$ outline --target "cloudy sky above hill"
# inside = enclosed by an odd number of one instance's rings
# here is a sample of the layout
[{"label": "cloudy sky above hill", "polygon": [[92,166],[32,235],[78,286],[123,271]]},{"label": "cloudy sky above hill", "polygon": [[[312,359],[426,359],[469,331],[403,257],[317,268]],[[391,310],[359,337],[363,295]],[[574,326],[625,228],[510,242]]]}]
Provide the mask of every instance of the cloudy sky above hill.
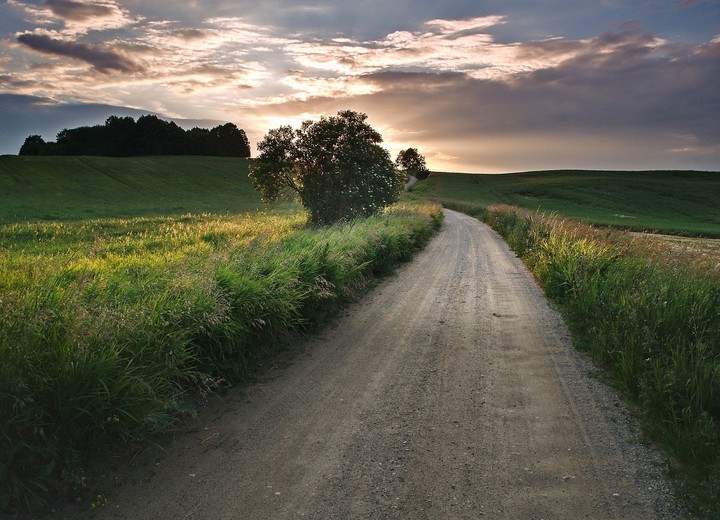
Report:
[{"label": "cloudy sky above hill", "polygon": [[108,115],[158,114],[189,126],[231,121],[245,129],[254,144],[271,128],[352,109],[367,113],[371,124],[382,133],[393,156],[402,148],[416,146],[436,171],[492,172],[555,168],[658,169],[720,169],[720,4],[715,0],[550,0],[536,1],[466,0],[426,1],[422,0],[246,1],[92,0],[2,0],[0,7],[0,153],[16,153],[27,135],[38,134],[51,141],[61,128],[102,123]]}]

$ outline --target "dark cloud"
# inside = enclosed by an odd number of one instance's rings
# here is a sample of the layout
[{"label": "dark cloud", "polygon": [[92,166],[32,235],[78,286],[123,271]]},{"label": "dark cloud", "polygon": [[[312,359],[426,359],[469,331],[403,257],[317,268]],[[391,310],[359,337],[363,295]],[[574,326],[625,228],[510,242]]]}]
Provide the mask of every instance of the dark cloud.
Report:
[{"label": "dark cloud", "polygon": [[85,3],[68,0],[47,0],[45,4],[56,16],[69,20],[78,21],[84,21],[92,18],[101,17],[105,17],[113,15],[115,11],[112,6],[92,3]]},{"label": "dark cloud", "polygon": [[199,40],[203,39],[207,37],[207,32],[202,30],[196,29],[183,29],[181,30],[176,30],[173,34],[184,40],[188,41]]},{"label": "dark cloud", "polygon": [[[519,77],[513,84],[515,93],[534,101],[523,105],[532,108],[541,109],[536,112],[552,125],[613,128],[644,128],[692,135],[706,143],[720,143],[720,126],[716,123],[720,104],[720,42],[712,43],[693,48],[655,49],[649,46],[650,36],[629,33],[619,38],[617,34],[604,35],[594,42],[590,50],[551,69],[543,70]],[[611,47],[604,46],[605,42],[613,42]]]},{"label": "dark cloud", "polygon": [[123,72],[131,72],[140,70],[139,66],[127,58],[115,52],[86,44],[55,39],[43,34],[25,33],[17,37],[18,42],[32,49],[42,53],[60,56],[65,56],[84,61],[100,72],[106,73],[112,70]]},{"label": "dark cloud", "polygon": [[550,57],[561,57],[570,53],[575,53],[582,49],[583,45],[581,41],[562,39],[564,38],[555,38],[527,43],[518,47],[518,52],[517,57],[522,60],[544,59]]},{"label": "dark cloud", "polygon": [[[384,95],[393,96],[398,103],[405,95],[415,107],[420,101],[438,115],[445,114],[452,126],[475,132],[504,132],[543,131],[564,132],[633,129],[638,131],[675,133],[691,136],[706,144],[720,144],[720,127],[717,123],[720,100],[720,42],[666,55],[656,55],[648,45],[650,36],[631,33],[620,35],[615,33],[603,35],[590,45],[588,51],[555,67],[517,76],[509,83],[465,78],[457,74],[449,75],[377,74],[366,79],[383,86]],[[431,105],[430,96],[436,97]]]},{"label": "dark cloud", "polygon": [[715,0],[683,0],[681,1],[677,1],[674,3],[674,7],[679,10],[691,8],[706,7],[717,7]]}]

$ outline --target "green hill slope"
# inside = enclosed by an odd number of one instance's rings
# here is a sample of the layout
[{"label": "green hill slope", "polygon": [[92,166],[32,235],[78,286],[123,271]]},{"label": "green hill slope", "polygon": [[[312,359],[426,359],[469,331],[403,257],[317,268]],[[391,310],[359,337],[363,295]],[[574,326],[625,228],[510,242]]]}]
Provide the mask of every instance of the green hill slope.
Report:
[{"label": "green hill slope", "polygon": [[[172,157],[109,158],[105,157],[31,157],[1,156],[0,161],[0,224],[32,220],[78,220],[91,218],[255,211],[264,207],[247,176],[249,160],[236,158],[184,156]],[[483,207],[495,204],[509,204],[532,210],[558,213],[568,218],[603,225],[678,234],[720,237],[720,172],[693,172],[545,171],[501,175],[433,173],[430,178],[415,185],[413,193],[442,202],[449,206],[468,205]]]},{"label": "green hill slope", "polygon": [[215,213],[253,211],[263,207],[259,195],[253,188],[247,176],[249,162],[245,159],[217,157],[198,157],[194,156],[122,158],[92,157],[30,157],[2,156],[0,160],[0,224],[30,220],[70,220],[105,217],[126,217],[211,212]]},{"label": "green hill slope", "polygon": [[509,204],[532,210],[555,212],[568,218],[603,225],[611,225],[637,230],[645,230],[676,234],[701,235],[720,238],[720,172],[650,171],[646,172],[594,171],[547,171],[497,175],[433,173],[428,180],[416,185],[413,192],[449,205],[473,205],[485,207],[495,204]]}]

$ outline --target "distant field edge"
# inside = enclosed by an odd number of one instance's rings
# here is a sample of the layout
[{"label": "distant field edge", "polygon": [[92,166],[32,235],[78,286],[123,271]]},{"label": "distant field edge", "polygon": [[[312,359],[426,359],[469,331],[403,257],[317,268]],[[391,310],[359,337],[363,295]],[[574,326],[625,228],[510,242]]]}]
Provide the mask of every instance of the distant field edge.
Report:
[{"label": "distant field edge", "polygon": [[506,205],[545,214],[555,214],[568,219],[595,225],[635,231],[694,237],[720,238],[720,210],[717,203],[720,198],[720,172],[687,170],[655,170],[633,171],[607,170],[576,170],[568,169],[496,174],[433,172],[427,180],[415,184],[410,190],[413,195],[439,202],[449,208],[477,214],[492,206]]}]

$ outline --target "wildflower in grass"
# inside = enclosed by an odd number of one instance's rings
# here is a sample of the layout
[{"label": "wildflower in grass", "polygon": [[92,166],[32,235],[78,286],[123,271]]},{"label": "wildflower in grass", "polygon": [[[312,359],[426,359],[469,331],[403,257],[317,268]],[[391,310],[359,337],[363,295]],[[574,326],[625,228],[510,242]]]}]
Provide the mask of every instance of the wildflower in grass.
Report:
[{"label": "wildflower in grass", "polygon": [[105,496],[101,494],[97,494],[93,502],[91,502],[90,507],[89,505],[90,510],[94,510],[106,504],[107,500]]}]

